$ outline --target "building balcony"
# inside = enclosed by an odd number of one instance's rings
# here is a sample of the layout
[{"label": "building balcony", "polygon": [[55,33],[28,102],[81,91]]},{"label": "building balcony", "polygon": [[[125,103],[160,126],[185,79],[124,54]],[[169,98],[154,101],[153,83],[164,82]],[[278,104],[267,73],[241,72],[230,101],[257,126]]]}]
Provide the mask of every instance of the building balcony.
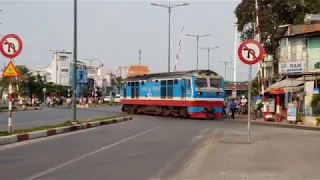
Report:
[{"label": "building balcony", "polygon": [[288,62],[303,61],[307,61],[308,57],[307,59],[307,53],[304,49],[303,51],[299,51],[292,53],[294,52],[283,51],[280,53],[279,62]]}]

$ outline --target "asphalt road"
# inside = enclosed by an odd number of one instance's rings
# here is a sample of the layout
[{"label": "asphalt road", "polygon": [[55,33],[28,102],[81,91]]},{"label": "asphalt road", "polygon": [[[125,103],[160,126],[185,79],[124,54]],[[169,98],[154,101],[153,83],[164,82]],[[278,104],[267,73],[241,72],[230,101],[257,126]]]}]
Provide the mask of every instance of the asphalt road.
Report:
[{"label": "asphalt road", "polygon": [[[218,120],[213,121],[190,120],[171,118],[167,118],[151,116],[135,116],[134,120],[79,132],[56,136],[50,138],[24,142],[20,144],[9,145],[0,147],[0,170],[1,174],[0,179],[8,180],[13,179],[29,180],[34,179],[129,179],[149,180],[150,179],[168,179],[176,176],[201,147],[206,139],[210,139],[213,132],[218,131],[231,133],[238,132],[231,136],[245,138],[246,125],[241,123],[235,123],[231,121]],[[253,124],[253,138],[257,132],[263,133],[264,129],[268,129],[269,136],[275,137],[283,135],[283,129],[271,127],[256,128]],[[296,135],[305,131],[286,129],[285,136],[288,137],[295,132]],[[309,150],[316,147],[314,143],[304,143],[304,148],[309,149],[305,152],[315,152]],[[304,164],[305,169],[317,169],[319,166]],[[297,148],[301,139],[289,148]],[[285,153],[288,151],[278,149],[279,153]],[[268,136],[263,138],[263,142],[269,140]],[[317,154],[308,154],[316,158]],[[311,133],[307,136],[314,137],[314,134]],[[224,164],[220,161],[215,164]],[[307,137],[306,132],[303,137]]]},{"label": "asphalt road", "polygon": [[[72,119],[72,112],[71,108],[62,107],[58,107],[52,108],[43,107],[43,110],[27,111],[17,111],[13,112],[13,129],[30,128],[35,126],[46,125],[51,125],[61,123]],[[84,108],[77,108],[77,120],[86,120],[91,119],[96,117],[117,115],[121,112],[118,106],[112,107],[106,107]],[[7,130],[8,118],[8,112],[0,112],[0,131]]]}]

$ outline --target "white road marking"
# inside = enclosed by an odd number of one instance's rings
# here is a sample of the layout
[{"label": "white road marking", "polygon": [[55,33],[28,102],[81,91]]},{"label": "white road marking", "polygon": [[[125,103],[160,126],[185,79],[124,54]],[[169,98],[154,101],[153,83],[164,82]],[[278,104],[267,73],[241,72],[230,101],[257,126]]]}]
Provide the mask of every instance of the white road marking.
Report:
[{"label": "white road marking", "polygon": [[120,144],[128,141],[132,139],[147,133],[157,129],[159,128],[159,126],[142,132],[126,138],[115,143],[109,145],[105,147],[103,147],[97,150],[91,152],[87,154],[83,155],[71,160],[54,167],[48,169],[40,173],[34,175],[25,179],[26,180],[32,180],[43,176],[53,172],[68,165],[72,164],[83,159],[96,154],[100,152],[108,149]]}]

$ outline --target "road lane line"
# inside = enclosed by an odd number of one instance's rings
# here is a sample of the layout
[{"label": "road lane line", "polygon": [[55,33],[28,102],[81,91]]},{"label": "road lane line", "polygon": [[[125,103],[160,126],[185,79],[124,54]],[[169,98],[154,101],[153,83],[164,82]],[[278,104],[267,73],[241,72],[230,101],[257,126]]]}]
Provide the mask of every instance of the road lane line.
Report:
[{"label": "road lane line", "polygon": [[103,147],[97,150],[91,152],[87,154],[83,155],[71,160],[54,167],[48,169],[40,173],[34,175],[25,179],[26,180],[32,180],[43,176],[53,172],[61,168],[74,163],[88,157],[96,154],[102,151],[106,150],[115,146],[121,144],[137,137],[155,130],[159,128],[159,126],[142,132],[126,138],[119,141],[115,143],[109,145],[105,147]]},{"label": "road lane line", "polygon": [[194,137],[191,140],[187,145],[186,148],[183,148],[174,154],[173,158],[162,167],[150,180],[160,180],[162,176],[170,170],[175,163],[184,156],[189,149],[190,146],[191,148],[193,144],[198,140],[202,139],[205,134],[210,130],[209,128],[205,128],[198,134]]}]

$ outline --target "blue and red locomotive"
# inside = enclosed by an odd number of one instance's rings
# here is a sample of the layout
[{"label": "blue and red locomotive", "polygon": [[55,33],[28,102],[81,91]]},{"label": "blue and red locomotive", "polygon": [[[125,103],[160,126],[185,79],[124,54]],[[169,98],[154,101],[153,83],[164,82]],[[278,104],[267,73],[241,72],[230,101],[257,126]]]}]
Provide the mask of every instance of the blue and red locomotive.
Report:
[{"label": "blue and red locomotive", "polygon": [[222,116],[222,113],[224,105],[224,98],[225,94],[224,89],[224,81],[222,77],[213,71],[207,70],[191,70],[189,71],[184,71],[165,73],[160,73],[148,74],[126,78],[122,81],[120,93],[120,101],[123,112],[128,112],[138,114],[148,114],[169,116],[184,117],[203,119],[209,119]]}]

